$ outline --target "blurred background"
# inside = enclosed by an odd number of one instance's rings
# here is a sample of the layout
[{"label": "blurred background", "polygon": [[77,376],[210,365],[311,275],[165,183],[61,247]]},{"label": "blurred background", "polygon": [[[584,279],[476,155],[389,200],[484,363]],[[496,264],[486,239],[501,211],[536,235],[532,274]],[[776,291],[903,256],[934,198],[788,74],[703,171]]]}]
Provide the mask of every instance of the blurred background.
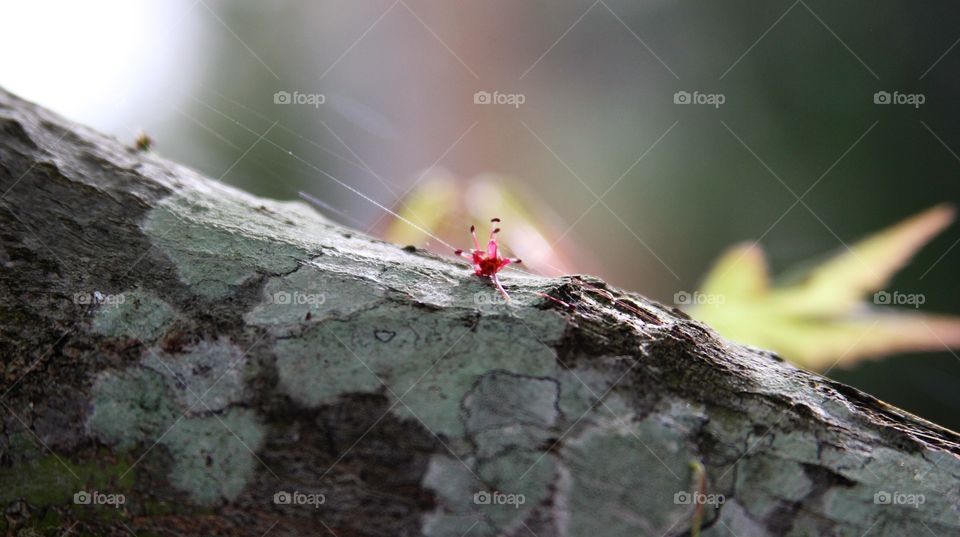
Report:
[{"label": "blurred background", "polygon": [[[0,1],[0,86],[130,143],[141,129],[154,139],[156,152],[257,195],[293,200],[301,189],[324,201],[327,216],[353,227],[447,252],[447,243],[468,247],[466,229],[475,218],[504,217],[503,244],[523,253],[529,269],[546,274],[586,271],[669,304],[677,290],[694,290],[714,259],[731,243],[760,239],[775,273],[823,255],[940,202],[960,198],[960,29],[960,6],[949,3],[785,1],[760,2],[492,0],[465,2],[414,0],[233,2],[204,0],[58,2]],[[828,375],[945,426],[960,430],[960,357],[946,350],[834,368]],[[925,248],[891,286],[926,296],[926,311],[959,314],[960,228],[955,224]],[[923,96],[923,104],[875,104],[875,93]],[[509,202],[509,216],[484,213]]]}]

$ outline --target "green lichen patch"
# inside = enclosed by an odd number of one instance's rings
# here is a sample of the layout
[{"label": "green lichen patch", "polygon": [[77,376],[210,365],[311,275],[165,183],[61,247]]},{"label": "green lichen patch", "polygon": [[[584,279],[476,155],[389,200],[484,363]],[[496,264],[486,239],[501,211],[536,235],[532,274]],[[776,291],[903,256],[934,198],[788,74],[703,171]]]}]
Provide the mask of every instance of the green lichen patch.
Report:
[{"label": "green lichen patch", "polygon": [[232,409],[221,416],[184,419],[173,428],[160,440],[173,456],[174,464],[170,476],[171,483],[186,493],[196,502],[202,504],[213,504],[223,499],[232,500],[240,494],[253,475],[259,463],[254,453],[262,446],[265,433],[263,427],[257,420],[252,412],[242,409]]},{"label": "green lichen patch", "polygon": [[[960,471],[958,459],[938,453],[908,453],[864,443],[878,437],[876,433],[857,439],[838,436],[833,432],[816,434],[787,426],[777,427],[779,418],[775,413],[766,415],[773,428],[755,430],[758,419],[748,420],[741,414],[728,414],[714,407],[704,431],[713,441],[713,455],[722,460],[736,461],[736,469],[723,465],[724,483],[736,497],[722,507],[721,520],[737,534],[832,535],[907,535],[928,533],[949,534],[956,525],[960,511],[960,501],[949,492],[956,489],[956,476]],[[790,532],[783,533],[778,524],[786,512],[791,518]],[[830,414],[832,419],[843,419],[843,405],[833,405],[839,410]],[[715,526],[703,536],[726,534]],[[752,416],[764,416],[764,409],[757,409]],[[757,525],[766,527],[763,532],[756,532]],[[744,446],[751,448],[742,458]],[[890,504],[880,503],[889,498]]]},{"label": "green lichen patch", "polygon": [[176,315],[173,308],[164,301],[145,291],[135,290],[117,295],[114,300],[99,306],[92,323],[93,332],[107,336],[132,338],[144,341],[151,341],[162,335]]},{"label": "green lichen patch", "polygon": [[496,528],[477,514],[463,514],[431,513],[425,516],[422,532],[427,537],[462,537],[468,535],[472,537],[492,537],[498,535]]},{"label": "green lichen patch", "polygon": [[559,414],[557,403],[559,387],[557,382],[552,379],[522,376],[503,371],[496,371],[482,377],[464,400],[463,405],[466,416],[465,423],[467,431],[473,438],[478,450],[478,456],[486,458],[512,447],[535,448],[545,442],[550,435],[550,428],[555,424]]},{"label": "green lichen patch", "polygon": [[[92,411],[87,423],[92,434],[103,443],[117,446],[117,450],[125,450],[140,442],[157,442],[170,452],[174,461],[169,478],[172,484],[190,496],[196,503],[211,504],[223,499],[233,499],[241,492],[254,472],[256,461],[255,452],[262,446],[264,431],[252,412],[244,409],[231,409],[222,414],[205,417],[185,417],[180,407],[192,401],[186,394],[179,398],[168,385],[167,378],[154,370],[142,367],[134,367],[124,371],[103,373],[94,385]],[[192,375],[187,365],[202,366],[202,361],[190,364],[177,363],[173,365],[185,373],[180,382],[200,390],[211,382],[209,377]],[[213,397],[213,404],[221,407],[235,398],[235,381],[228,379],[228,390]],[[228,346],[220,347],[213,344],[212,349],[229,350],[228,355],[236,358],[237,352]],[[199,351],[195,347],[197,354],[187,360],[200,360]]]},{"label": "green lichen patch", "polygon": [[956,457],[937,452],[907,454],[888,448],[876,448],[864,454],[860,464],[840,469],[844,478],[850,479],[855,485],[833,487],[824,494],[823,507],[825,515],[856,527],[868,527],[879,512],[896,521],[895,525],[880,525],[880,534],[924,532],[923,524],[929,526],[933,532],[948,533],[956,527],[960,518],[960,499],[957,477],[960,473],[960,461]]},{"label": "green lichen patch", "polygon": [[[599,405],[599,401],[603,399],[606,406],[615,412],[627,413],[626,407],[620,398],[612,397],[613,394],[608,393],[621,377],[622,373],[615,370],[603,371],[595,369],[577,367],[558,371],[557,378],[560,383],[561,396],[559,405],[564,414],[574,420],[588,412],[593,407]],[[596,361],[603,362],[606,358],[601,357]]]},{"label": "green lichen patch", "polygon": [[563,480],[558,491],[557,505],[563,507],[568,513],[566,532],[570,535],[603,535],[608,536],[663,535],[672,527],[682,528],[682,521],[691,519],[693,505],[683,501],[693,492],[690,462],[695,458],[685,445],[683,431],[675,428],[673,423],[657,415],[653,415],[638,423],[627,418],[605,422],[587,428],[564,445],[561,457],[569,477]]},{"label": "green lichen patch", "polygon": [[302,404],[310,407],[332,402],[341,394],[356,392],[384,393],[393,399],[400,397],[402,402],[394,406],[394,412],[402,417],[419,420],[438,435],[463,436],[463,426],[460,414],[460,402],[479,376],[496,369],[534,376],[546,376],[556,371],[556,359],[552,349],[529,337],[531,329],[538,332],[545,342],[557,339],[562,332],[562,318],[557,325],[544,321],[527,326],[513,317],[480,317],[461,311],[431,313],[419,310],[414,313],[413,307],[384,304],[354,315],[349,322],[332,321],[309,328],[301,337],[280,340],[275,347],[280,389]]},{"label": "green lichen patch", "polygon": [[[397,382],[407,393],[403,397],[404,404],[394,409],[398,415],[408,417],[413,415],[423,421],[432,431],[462,437],[463,431],[459,408],[460,401],[472,387],[476,378],[496,369],[533,377],[553,377],[558,369],[555,352],[547,345],[561,337],[563,320],[553,314],[542,315],[539,323],[529,322],[508,315],[498,316],[481,316],[473,329],[461,339],[457,336],[447,338],[431,352],[412,356],[414,364],[405,368],[404,377]],[[531,338],[531,332],[537,336]]]},{"label": "green lichen patch", "polygon": [[[383,280],[404,292],[406,286],[415,284],[419,281],[430,280],[438,281],[444,279],[448,281],[444,288],[454,285],[462,278],[463,272],[454,264],[429,255],[417,256],[395,245],[375,240],[356,234],[348,235],[329,233],[323,237],[325,248],[323,256],[312,259],[310,264],[324,271],[360,276],[372,280]],[[414,258],[416,268],[409,267]]]},{"label": "green lichen patch", "polygon": [[367,281],[336,273],[322,271],[314,266],[303,266],[291,274],[269,279],[262,292],[263,301],[243,317],[248,324],[281,328],[319,322],[331,318],[343,318],[369,307],[383,300],[384,288]]},{"label": "green lichen patch", "polygon": [[[144,225],[144,230],[176,266],[181,277],[194,291],[211,298],[223,297],[248,278],[259,272],[282,274],[295,270],[299,259],[306,259],[319,248],[316,237],[330,233],[327,221],[300,203],[285,203],[260,200],[233,189],[210,183],[206,189],[168,197],[150,211]],[[251,210],[251,206],[260,206],[259,210]]]},{"label": "green lichen patch", "polygon": [[556,478],[556,464],[552,456],[538,451],[515,451],[478,463],[473,458],[459,459],[444,455],[433,455],[422,485],[431,489],[437,494],[438,508],[424,519],[423,533],[431,537],[459,537],[469,529],[470,535],[487,536],[510,534],[522,528],[522,523],[533,511],[546,505],[551,492],[551,484]]},{"label": "green lichen patch", "polygon": [[179,404],[179,412],[204,413],[220,410],[231,404],[242,400],[247,373],[247,353],[224,337],[215,341],[204,340],[187,348],[181,353],[171,355],[161,350],[150,349],[145,353],[142,364],[165,378],[169,390],[174,396]]},{"label": "green lichen patch", "polygon": [[803,463],[815,464],[820,462],[821,452],[819,448],[819,443],[816,437],[809,432],[800,430],[799,431],[779,432],[768,435],[769,445],[773,450],[783,454],[791,460]]},{"label": "green lichen patch", "polygon": [[746,458],[738,463],[737,481],[736,485],[737,497],[746,510],[754,519],[763,520],[772,514],[783,505],[788,505],[801,499],[812,491],[813,484],[804,471],[802,465],[796,462],[772,457],[757,456]]},{"label": "green lichen patch", "polygon": [[474,512],[474,494],[483,489],[483,483],[473,469],[474,458],[459,459],[446,455],[433,455],[430,459],[427,471],[423,477],[422,485],[434,491],[443,509],[451,513],[464,514]]},{"label": "green lichen patch", "polygon": [[168,391],[163,377],[155,372],[140,368],[131,368],[123,371],[108,371],[101,374],[95,383],[92,392],[92,411],[87,421],[87,425],[94,437],[106,444],[115,445],[122,450],[128,449],[139,442],[152,437],[159,431],[171,425],[177,416],[173,402]]},{"label": "green lichen patch", "polygon": [[[717,523],[709,528],[704,529],[701,533],[702,537],[728,537],[732,534],[738,536],[746,536],[750,535],[765,536],[769,534],[765,526],[752,517],[744,508],[741,502],[736,499],[727,499],[722,508],[720,519],[723,523]],[[796,532],[794,537],[813,537],[821,533],[811,529],[808,533]],[[851,533],[849,537],[862,537],[860,533],[855,534]],[[836,535],[844,535],[840,533]]]},{"label": "green lichen patch", "polygon": [[554,458],[541,452],[527,451],[516,451],[482,463],[478,468],[478,473],[485,483],[485,489],[474,495],[474,502],[478,511],[503,533],[510,534],[523,530],[522,523],[534,509],[545,503],[551,492],[551,485],[556,477],[556,464]]},{"label": "green lichen patch", "polygon": [[431,457],[428,469],[423,479],[423,486],[433,490],[437,497],[439,507],[424,518],[422,533],[428,537],[461,537],[465,535],[474,535],[478,537],[491,537],[498,534],[497,528],[479,511],[479,505],[475,502],[486,488],[472,468],[474,464],[473,459],[460,460],[446,455],[435,455]]}]

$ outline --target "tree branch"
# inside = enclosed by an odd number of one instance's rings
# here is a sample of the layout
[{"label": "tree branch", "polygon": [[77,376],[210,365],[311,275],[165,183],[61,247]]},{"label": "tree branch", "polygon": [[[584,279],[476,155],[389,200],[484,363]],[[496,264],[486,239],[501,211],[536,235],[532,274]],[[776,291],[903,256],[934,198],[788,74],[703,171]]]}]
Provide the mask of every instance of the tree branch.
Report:
[{"label": "tree branch", "polygon": [[0,348],[3,364],[0,494],[9,535],[30,528],[119,535],[421,535],[654,536],[695,534],[695,514],[703,513],[703,535],[946,535],[959,533],[960,437],[953,433],[828,379],[796,369],[770,353],[729,343],[682,313],[584,275],[554,279],[507,271],[502,281],[515,300],[503,305],[495,289],[453,260],[379,241],[333,223],[301,203],[259,199],[63,119],[0,90]]}]

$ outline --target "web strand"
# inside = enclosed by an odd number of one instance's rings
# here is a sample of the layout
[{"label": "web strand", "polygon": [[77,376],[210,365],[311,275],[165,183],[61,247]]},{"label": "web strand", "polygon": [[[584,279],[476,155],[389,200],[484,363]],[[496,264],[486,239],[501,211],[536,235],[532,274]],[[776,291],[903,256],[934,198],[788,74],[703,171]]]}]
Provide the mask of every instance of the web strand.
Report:
[{"label": "web strand", "polygon": [[[421,226],[413,222],[375,200],[361,191],[315,165],[265,136],[262,141],[282,151],[311,169],[360,197],[388,214],[401,221],[453,251],[456,251],[455,247]],[[195,96],[190,96],[196,101],[221,116],[251,133],[257,133],[255,131],[238,120],[219,110]],[[308,193],[301,191],[297,194],[303,199],[321,208],[328,207],[326,203]],[[515,266],[510,266],[505,269],[535,276],[537,275]],[[288,128],[280,126],[285,130],[303,138],[302,136]]]}]

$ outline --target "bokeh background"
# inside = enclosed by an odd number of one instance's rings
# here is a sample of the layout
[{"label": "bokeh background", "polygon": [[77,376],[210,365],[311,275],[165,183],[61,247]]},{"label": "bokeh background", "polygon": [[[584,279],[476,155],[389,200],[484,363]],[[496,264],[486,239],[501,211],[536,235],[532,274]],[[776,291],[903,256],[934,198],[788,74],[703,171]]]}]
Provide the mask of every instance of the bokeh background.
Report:
[{"label": "bokeh background", "polygon": [[[141,129],[156,141],[156,152],[256,194],[286,200],[305,189],[329,205],[328,215],[350,226],[376,231],[385,211],[422,178],[442,174],[467,181],[483,173],[492,182],[523,193],[534,214],[550,214],[566,233],[553,236],[572,270],[595,273],[613,283],[669,303],[677,290],[693,290],[719,252],[737,241],[761,239],[775,272],[819,257],[937,203],[960,199],[960,7],[956,3],[784,1],[683,2],[607,0],[490,0],[467,2],[408,0],[230,2],[217,0],[91,1],[0,1],[0,86],[130,142]],[[948,427],[960,430],[960,357],[947,351],[892,358],[829,371],[831,376]],[[960,226],[954,225],[924,249],[891,285],[906,292],[926,295],[925,310],[959,315]],[[877,91],[924,95],[921,106],[874,104]],[[673,102],[677,91],[724,95],[721,107]],[[521,106],[475,104],[477,91],[523,95]],[[275,103],[276,92],[324,95],[320,105]],[[321,169],[378,203],[374,204],[323,175]]]}]

